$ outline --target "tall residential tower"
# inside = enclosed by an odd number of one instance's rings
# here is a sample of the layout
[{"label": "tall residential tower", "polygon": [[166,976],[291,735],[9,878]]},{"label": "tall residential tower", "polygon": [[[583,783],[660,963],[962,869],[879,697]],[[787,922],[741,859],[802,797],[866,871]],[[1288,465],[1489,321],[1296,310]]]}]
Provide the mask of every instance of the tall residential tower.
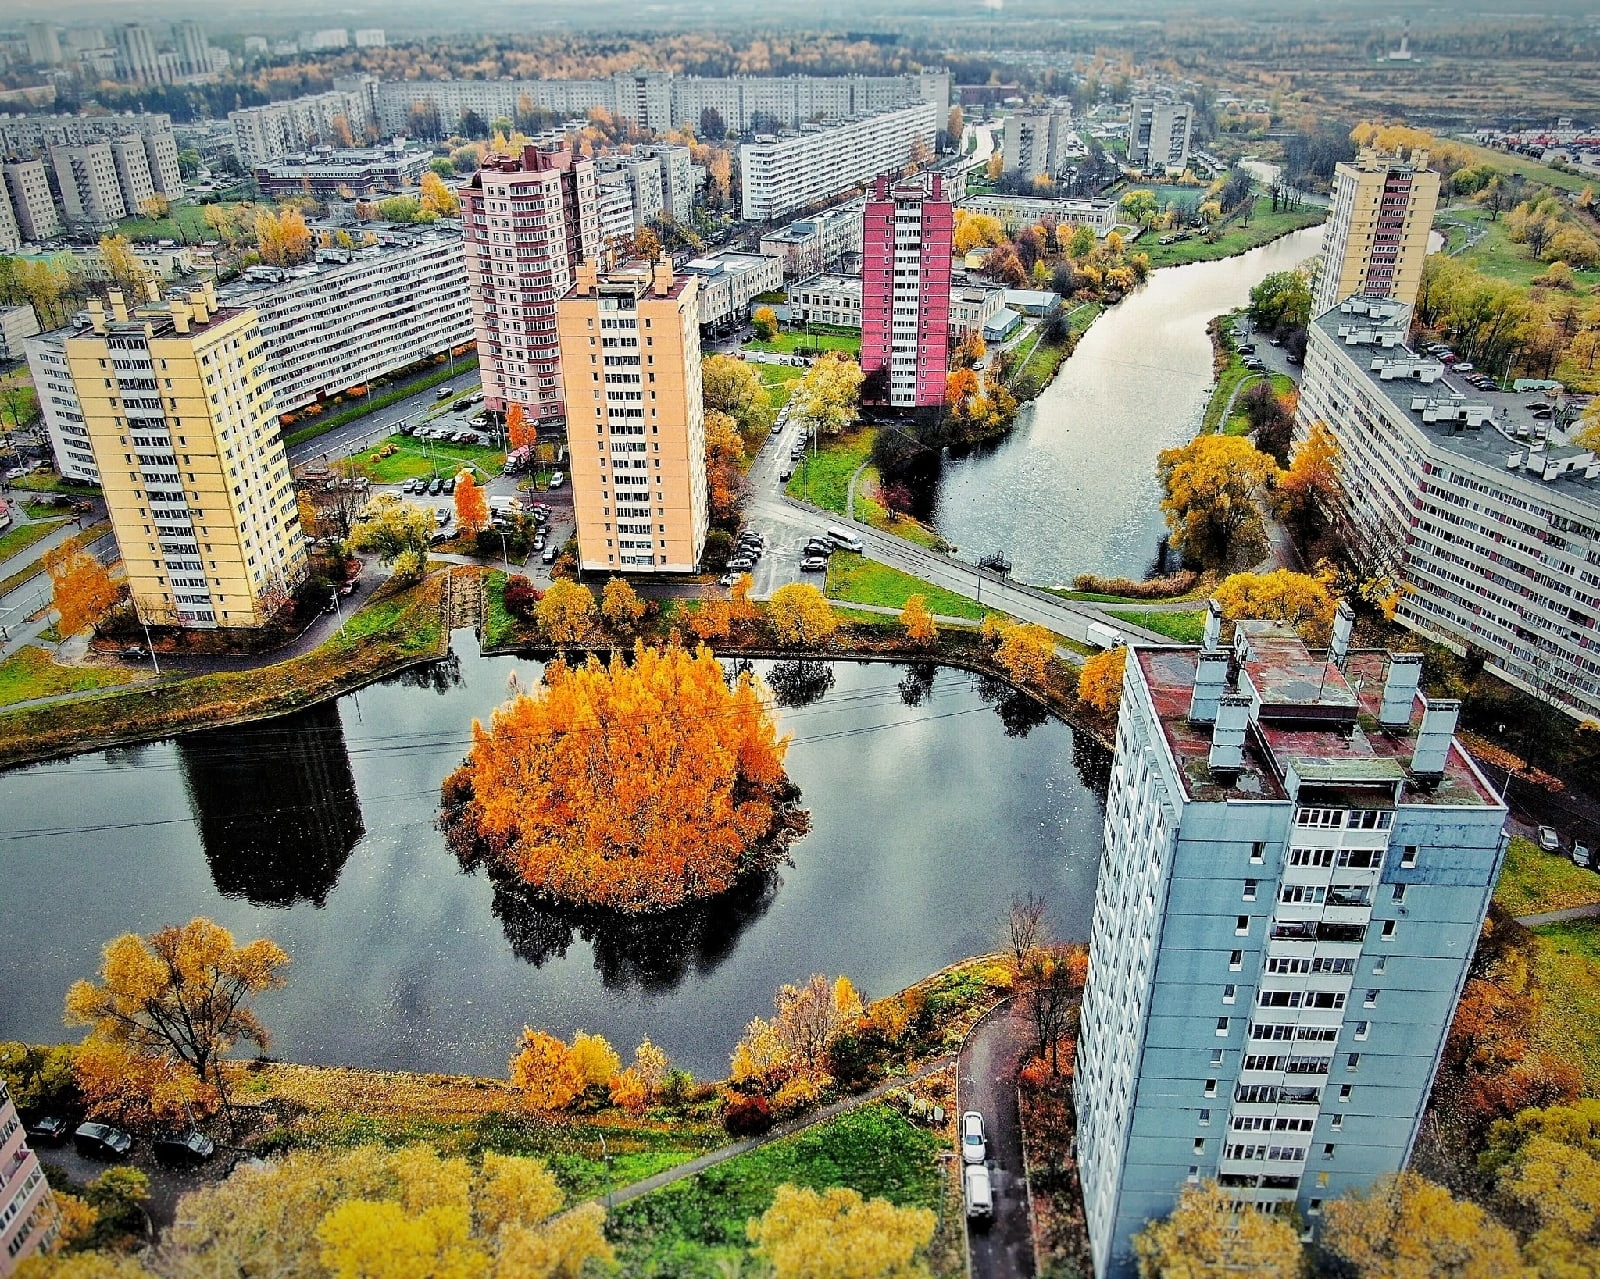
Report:
[{"label": "tall residential tower", "polygon": [[861,366],[867,377],[862,400],[907,409],[944,404],[949,342],[949,312],[953,243],[953,206],[944,193],[942,175],[926,174],[908,178],[878,177],[864,212],[863,241]]},{"label": "tall residential tower", "polygon": [[708,529],[709,509],[702,402],[697,278],[675,275],[669,258],[603,272],[591,261],[578,267],[576,284],[559,305],[560,352],[568,399],[568,438],[581,566],[588,571],[683,573],[696,571]]},{"label": "tall residential tower", "polygon": [[1074,1083],[1083,1193],[1097,1279],[1125,1279],[1137,1273],[1131,1239],[1153,1218],[1169,1213],[1183,1185],[1213,1178],[1238,1200],[1270,1210],[1291,1204],[1314,1225],[1326,1200],[1406,1166],[1505,848],[1505,805],[1453,737],[1460,704],[1420,696],[1421,656],[1349,649],[1352,611],[1341,606],[1329,652],[1311,652],[1292,628],[1259,621],[1238,622],[1231,648],[1222,647],[1220,610],[1211,603],[1202,647],[1133,649],[1126,663]]},{"label": "tall residential tower", "polygon": [[1324,240],[1323,261],[1316,283],[1312,315],[1322,315],[1352,295],[1390,299],[1409,306],[1416,301],[1440,188],[1440,173],[1427,168],[1428,154],[1423,150],[1406,159],[1363,148],[1353,162],[1337,164],[1333,182],[1331,211]]}]

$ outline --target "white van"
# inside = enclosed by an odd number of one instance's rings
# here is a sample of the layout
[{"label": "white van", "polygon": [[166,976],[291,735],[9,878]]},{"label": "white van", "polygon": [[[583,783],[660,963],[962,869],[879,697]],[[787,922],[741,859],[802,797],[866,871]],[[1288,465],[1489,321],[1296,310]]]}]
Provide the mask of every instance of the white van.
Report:
[{"label": "white van", "polygon": [[825,537],[838,548],[860,554],[864,553],[864,546],[860,539],[853,534],[837,527],[830,527],[825,530]]},{"label": "white van", "polygon": [[966,1215],[973,1223],[986,1223],[993,1219],[994,1209],[993,1191],[989,1170],[984,1164],[965,1165],[963,1176],[963,1184]]},{"label": "white van", "polygon": [[1108,626],[1098,622],[1087,625],[1086,636],[1087,642],[1102,649],[1110,649],[1123,645],[1124,641],[1120,633]]}]

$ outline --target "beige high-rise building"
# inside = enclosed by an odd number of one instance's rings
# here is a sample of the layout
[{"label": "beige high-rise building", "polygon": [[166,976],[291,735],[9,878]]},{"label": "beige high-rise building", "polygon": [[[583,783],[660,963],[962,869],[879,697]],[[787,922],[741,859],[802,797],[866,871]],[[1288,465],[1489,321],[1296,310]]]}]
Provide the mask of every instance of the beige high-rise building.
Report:
[{"label": "beige high-rise building", "polygon": [[134,601],[146,622],[195,627],[250,627],[264,624],[306,577],[306,558],[295,493],[278,427],[256,311],[219,309],[209,283],[204,290],[159,301],[154,296],[130,309],[120,292],[111,292],[108,306],[90,299],[90,329],[66,340],[66,354]]},{"label": "beige high-rise building", "polygon": [[592,260],[578,265],[575,285],[558,304],[558,332],[568,411],[568,438],[581,566],[586,571],[681,573],[696,571],[705,542],[709,513],[701,382],[697,280],[675,275],[669,258],[652,264],[636,263],[603,273]]},{"label": "beige high-rise building", "polygon": [[1323,261],[1313,298],[1313,315],[1321,315],[1353,295],[1395,300],[1410,307],[1416,300],[1440,188],[1440,173],[1427,168],[1428,152],[1420,151],[1407,158],[1362,148],[1353,162],[1337,164],[1333,183],[1331,212],[1324,240]]}]

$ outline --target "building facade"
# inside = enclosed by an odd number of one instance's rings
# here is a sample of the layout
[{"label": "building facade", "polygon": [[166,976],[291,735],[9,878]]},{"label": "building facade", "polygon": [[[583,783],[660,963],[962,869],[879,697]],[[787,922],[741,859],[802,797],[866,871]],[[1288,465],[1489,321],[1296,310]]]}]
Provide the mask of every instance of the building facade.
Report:
[{"label": "building facade", "polygon": [[942,175],[928,174],[902,179],[880,176],[865,207],[862,288],[862,339],[863,401],[905,409],[942,405],[945,400],[950,329],[949,320],[953,241],[953,207],[944,193]]},{"label": "building facade", "polygon": [[108,229],[130,213],[122,192],[115,156],[110,143],[100,142],[81,145],[51,147],[50,158],[67,225],[71,229],[91,232]]},{"label": "building facade", "polygon": [[135,23],[126,23],[115,28],[113,34],[116,52],[117,72],[122,79],[139,84],[155,85],[163,82],[162,68],[154,32],[148,27]]},{"label": "building facade", "polygon": [[1128,139],[1128,163],[1148,173],[1181,173],[1188,167],[1192,126],[1192,107],[1188,102],[1162,98],[1136,98],[1132,100]]},{"label": "building facade", "polygon": [[473,341],[473,313],[460,231],[441,223],[432,227],[396,227],[375,232],[378,243],[357,249],[319,249],[315,261],[295,268],[252,267],[240,281],[224,287],[218,297],[223,308],[255,310],[276,413],[285,414]]},{"label": "building facade", "polygon": [[1052,222],[1058,226],[1088,225],[1099,238],[1105,238],[1117,226],[1118,214],[1117,202],[1109,199],[1055,198],[997,194],[968,197],[960,201],[959,207],[968,212],[992,216],[1000,220],[1010,234],[1021,228]]},{"label": "building facade", "polygon": [[320,200],[368,199],[385,195],[416,191],[434,156],[427,149],[409,149],[398,144],[372,149],[338,151],[323,146],[311,153],[285,156],[254,168],[254,177],[264,196],[275,199],[308,194]]},{"label": "building facade", "polygon": [[502,412],[508,403],[519,403],[532,420],[557,424],[565,417],[556,313],[557,303],[571,289],[580,260],[597,260],[602,248],[594,162],[574,156],[570,150],[544,151],[529,146],[517,157],[491,155],[470,182],[460,189],[473,322],[486,405]]},{"label": "building facade", "polygon": [[1353,162],[1336,165],[1322,261],[1313,295],[1313,315],[1323,315],[1353,295],[1390,299],[1408,306],[1415,304],[1440,188],[1440,174],[1427,168],[1427,152],[1420,152],[1406,160],[1363,148]]},{"label": "building facade", "polygon": [[663,197],[663,207],[659,216],[669,217],[676,223],[687,225],[692,220],[695,189],[691,150],[687,146],[663,144],[643,144],[635,146],[631,154],[639,160],[655,160],[660,167]]},{"label": "building facade", "polygon": [[918,147],[931,156],[935,135],[944,122],[936,106],[924,102],[875,115],[830,125],[808,125],[793,133],[761,135],[739,147],[742,218],[748,221],[769,221],[820,203],[886,173],[902,171]]},{"label": "building facade", "polygon": [[1291,627],[1240,621],[1231,648],[1222,647],[1220,610],[1212,603],[1202,647],[1134,649],[1126,662],[1074,1082],[1082,1189],[1097,1279],[1124,1279],[1137,1273],[1131,1240],[1150,1220],[1169,1213],[1182,1186],[1211,1178],[1239,1201],[1268,1210],[1293,1207],[1314,1227],[1327,1200],[1406,1166],[1504,852],[1505,805],[1453,738],[1459,704],[1419,696],[1421,655],[1348,650],[1351,610],[1341,609],[1330,653],[1311,652]]},{"label": "building facade", "polygon": [[1070,105],[1062,104],[1040,112],[1020,112],[1005,119],[1002,149],[1003,171],[1020,173],[1027,177],[1042,175],[1057,176],[1066,169],[1077,150]]},{"label": "building facade", "polygon": [[66,341],[76,330],[62,329],[28,338],[24,346],[44,422],[59,472],[65,478],[88,484],[99,485],[99,472],[66,355]]},{"label": "building facade", "polygon": [[210,288],[181,297],[149,301],[130,309],[120,293],[112,291],[109,308],[91,298],[89,327],[66,341],[66,354],[135,606],[147,622],[202,628],[256,627],[268,621],[306,577],[306,557],[293,484],[274,412],[265,351],[254,310],[217,310]]},{"label": "building facade", "polygon": [[[138,138],[145,152],[143,168],[148,172],[148,187],[142,180],[138,193],[124,188],[124,202],[134,206],[151,191],[176,200],[184,191],[177,160],[178,148],[170,117],[164,114],[123,113],[102,115],[37,115],[0,117],[0,150],[12,159],[45,159],[54,147],[79,147]],[[124,164],[138,164],[125,158]]]},{"label": "building facade", "polygon": [[592,260],[579,265],[575,284],[559,304],[560,349],[569,397],[568,442],[581,566],[587,571],[679,573],[696,571],[709,525],[709,507],[701,385],[697,279],[675,275],[669,257],[601,274]]},{"label": "building facade", "polygon": [[46,165],[42,159],[6,162],[3,167],[6,192],[21,239],[25,242],[39,243],[61,234],[62,224],[52,195]]},{"label": "building facade", "polygon": [[0,181],[0,253],[12,253],[21,247],[22,241],[19,226],[12,208],[10,196],[2,178]]},{"label": "building facade", "polygon": [[723,252],[690,260],[683,268],[684,273],[698,277],[697,304],[702,332],[713,333],[740,326],[750,317],[752,304],[763,294],[779,290],[784,286],[781,266],[776,259],[760,254]]},{"label": "building facade", "polygon": [[1005,291],[1001,288],[983,285],[953,285],[951,290],[949,318],[952,341],[958,341],[973,331],[983,335],[985,327],[1004,307]]},{"label": "building facade", "polygon": [[41,332],[32,304],[25,303],[13,306],[0,306],[0,359],[21,359],[25,353],[25,340]]},{"label": "building facade", "polygon": [[1316,421],[1326,422],[1340,448],[1345,510],[1333,513],[1372,572],[1393,572],[1405,585],[1395,620],[1460,652],[1470,646],[1484,653],[1493,673],[1581,719],[1600,717],[1600,460],[1592,451],[1565,444],[1539,420],[1477,402],[1441,363],[1406,348],[1410,310],[1397,304],[1351,299],[1311,324],[1297,419],[1301,435]]},{"label": "building facade", "polygon": [[27,1144],[27,1136],[6,1083],[0,1078],[0,1276],[10,1275],[24,1259],[49,1249],[54,1242],[58,1227],[55,1202],[37,1157]]},{"label": "building facade", "polygon": [[817,324],[858,329],[862,328],[862,307],[863,285],[861,276],[816,275],[792,285],[789,290],[790,323]]},{"label": "building facade", "polygon": [[863,216],[865,205],[864,200],[853,200],[763,235],[759,242],[760,253],[781,258],[783,278],[792,280],[830,271],[848,270],[858,266],[863,244]]}]

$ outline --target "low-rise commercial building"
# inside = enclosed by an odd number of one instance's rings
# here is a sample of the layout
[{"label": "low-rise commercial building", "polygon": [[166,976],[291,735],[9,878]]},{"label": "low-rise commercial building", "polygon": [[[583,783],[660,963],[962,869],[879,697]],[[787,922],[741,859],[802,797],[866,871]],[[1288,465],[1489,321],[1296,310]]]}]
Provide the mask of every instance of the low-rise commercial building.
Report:
[{"label": "low-rise commercial building", "polygon": [[1117,225],[1117,205],[1115,201],[1095,198],[1085,199],[1041,197],[997,194],[968,197],[959,202],[958,208],[971,213],[997,217],[1009,234],[1026,227],[1047,223],[1063,226],[1085,225],[1091,227],[1099,239],[1107,236]]},{"label": "low-rise commercial building", "polygon": [[1405,584],[1395,620],[1426,637],[1463,652],[1469,646],[1485,654],[1490,671],[1584,720],[1600,716],[1600,456],[1563,442],[1540,423],[1499,413],[1453,382],[1444,365],[1405,346],[1411,310],[1396,303],[1350,299],[1311,324],[1298,412],[1301,434],[1315,421],[1326,422],[1340,448],[1345,509],[1333,513],[1373,571],[1394,573]]},{"label": "low-rise commercial building", "polygon": [[345,200],[364,199],[416,190],[433,159],[431,151],[394,145],[366,150],[337,151],[324,146],[311,153],[284,157],[255,167],[254,175],[264,197],[275,199],[308,194],[320,200],[341,199]]},{"label": "low-rise commercial building", "polygon": [[952,285],[950,298],[950,330],[954,342],[973,332],[984,334],[985,326],[1004,309],[1004,292],[1003,288],[978,285]]},{"label": "low-rise commercial building", "polygon": [[703,331],[711,333],[737,327],[747,320],[756,299],[763,294],[779,291],[783,286],[782,268],[778,260],[761,254],[724,252],[691,260],[682,268],[684,273],[698,278],[697,302],[699,322]]},{"label": "low-rise commercial building", "polygon": [[808,125],[795,132],[763,135],[740,147],[742,217],[748,221],[769,221],[827,200],[884,174],[902,172],[917,149],[931,157],[935,135],[945,121],[934,104],[922,102],[875,115],[830,125]]},{"label": "low-rise commercial building", "polygon": [[794,280],[829,271],[847,271],[852,267],[858,267],[863,245],[863,215],[866,201],[858,199],[826,210],[763,235],[759,242],[760,252],[782,260],[784,278]]},{"label": "low-rise commercial building", "polygon": [[792,285],[788,291],[791,323],[819,324],[859,329],[862,323],[862,280],[860,276],[818,275]]}]

